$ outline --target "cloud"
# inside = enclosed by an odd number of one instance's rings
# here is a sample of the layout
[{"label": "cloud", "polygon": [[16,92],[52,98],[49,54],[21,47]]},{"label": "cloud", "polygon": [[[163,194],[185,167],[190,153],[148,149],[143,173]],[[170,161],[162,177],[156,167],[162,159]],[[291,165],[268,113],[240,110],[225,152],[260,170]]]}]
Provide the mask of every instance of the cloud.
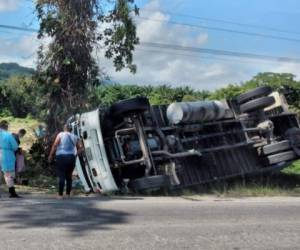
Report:
[{"label": "cloud", "polygon": [[17,10],[21,3],[21,0],[1,0],[0,3],[0,12],[8,11],[12,11]]},{"label": "cloud", "polygon": [[[289,73],[298,74],[299,65],[291,63],[272,63],[253,60],[208,55],[183,51],[170,50],[143,46],[137,46],[134,55],[134,63],[138,65],[138,70],[136,74],[131,74],[127,69],[116,73],[111,61],[104,58],[101,52],[98,53],[99,65],[110,78],[115,82],[127,84],[149,84],[153,85],[166,84],[174,86],[181,86],[186,85],[198,89],[205,89],[212,90],[225,86],[230,83],[238,83],[249,79],[259,72],[267,72]],[[151,42],[193,47],[210,47],[211,38],[208,33],[190,27],[170,24],[171,23],[154,21],[152,20],[172,20],[172,17],[160,11],[162,0],[153,0],[141,11],[140,16],[148,19],[136,18],[137,32],[141,42]],[[17,62],[25,66],[35,67],[36,52],[40,43],[36,38],[36,34],[30,34],[19,37],[0,38],[0,62]],[[49,38],[42,42],[46,47],[49,42]],[[2,4],[9,2],[0,0],[0,12]],[[12,3],[17,3],[20,1],[9,1]]]},{"label": "cloud", "polygon": [[298,63],[283,63],[278,66],[270,70],[273,72],[278,73],[290,73],[295,75],[296,76],[296,80],[300,80],[299,70],[300,66],[300,64]]},{"label": "cloud", "polygon": [[[198,89],[205,89],[212,90],[226,85],[230,83],[238,82],[249,79],[251,76],[245,67],[233,61],[219,61],[211,56],[189,52],[137,46],[134,56],[134,62],[138,67],[137,73],[133,75],[127,70],[116,72],[111,62],[102,58],[100,60],[100,66],[105,65],[106,71],[112,81],[127,84],[149,84],[154,85],[167,84],[173,86],[181,86],[186,85]],[[206,46],[209,42],[209,35],[205,32],[200,31],[190,27],[175,25],[165,22],[158,22],[152,20],[163,20],[168,21],[172,17],[160,11],[160,1],[154,0],[149,3],[140,14],[141,17],[147,17],[147,19],[141,19],[137,18],[137,32],[142,44],[144,42],[152,42],[166,44],[174,44],[182,46],[196,47],[199,48]]]},{"label": "cloud", "polygon": [[209,47],[210,37],[206,32],[189,27],[171,24],[167,22],[158,22],[157,20],[169,21],[173,17],[160,11],[161,7],[161,1],[157,0],[153,0],[141,11],[140,16],[144,18],[137,18],[137,32],[141,42],[141,46],[137,46],[134,56],[134,62],[138,67],[137,73],[133,75],[127,70],[116,72],[111,62],[105,59],[101,58],[101,66],[105,65],[107,74],[111,77],[112,81],[127,84],[148,84],[155,85],[166,84],[174,86],[181,86],[186,85],[198,89],[202,89],[213,90],[227,85],[231,83],[239,83],[250,79],[259,72],[276,72],[280,73],[284,72],[289,73],[298,74],[298,64],[269,62],[251,59],[235,58],[229,57],[215,56],[169,49],[152,48],[143,46],[143,42],[150,42],[166,44],[172,44],[199,48],[204,47]]},{"label": "cloud", "polygon": [[39,45],[40,44],[36,37],[36,34],[32,34],[28,35],[24,35],[19,38],[0,38],[0,44],[1,42],[0,51],[0,61],[3,62],[16,62],[24,66],[34,67],[35,66],[34,62]]},{"label": "cloud", "polygon": [[199,54],[186,52],[145,47],[142,43],[149,42],[153,42],[165,44],[174,44],[182,46],[199,47],[205,46],[209,42],[209,37],[207,33],[199,31],[189,27],[177,25],[171,25],[166,22],[159,22],[154,20],[162,20],[167,21],[171,19],[170,15],[165,14],[160,11],[160,2],[156,0],[149,3],[140,14],[141,17],[148,17],[144,19],[137,18],[137,33],[142,45],[138,46],[134,54],[134,62],[138,67],[138,72],[133,76],[127,69],[120,72],[115,72],[111,62],[102,58],[101,61],[105,66],[112,80],[120,83],[143,84],[150,84],[154,85],[163,84],[168,84],[174,86],[182,86],[182,84],[188,85],[195,88],[202,89],[211,89],[224,83],[224,76],[229,76],[230,68],[226,65],[221,63],[215,62],[208,63],[205,57]]}]

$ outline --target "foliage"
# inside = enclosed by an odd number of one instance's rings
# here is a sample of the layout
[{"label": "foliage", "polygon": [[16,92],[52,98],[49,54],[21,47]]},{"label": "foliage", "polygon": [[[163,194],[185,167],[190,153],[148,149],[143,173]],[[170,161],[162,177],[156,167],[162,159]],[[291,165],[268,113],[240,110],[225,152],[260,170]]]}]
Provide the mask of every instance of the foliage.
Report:
[{"label": "foliage", "polygon": [[294,175],[296,175],[300,176],[300,160],[298,160],[294,162],[288,167],[283,170],[283,173]]},{"label": "foliage", "polygon": [[124,99],[137,96],[148,96],[151,91],[152,91],[153,87],[149,86],[126,85],[125,85],[114,84],[110,85],[101,85],[96,87],[91,90],[89,97],[89,103],[92,108],[100,106],[107,106],[117,101]]},{"label": "foliage", "polygon": [[[167,85],[156,86],[111,84],[98,85],[89,87],[87,91],[87,99],[84,107],[78,111],[82,112],[100,106],[107,106],[119,100],[139,96],[147,96],[152,104],[157,104],[170,103],[176,101],[192,101],[210,99],[222,99],[234,97],[246,91],[261,85],[268,85],[275,89],[285,93],[289,104],[298,112],[300,109],[300,82],[296,80],[294,75],[290,74],[280,74],[267,72],[265,73],[260,73],[248,81],[240,84],[231,84],[226,87],[216,90],[212,92],[199,90],[195,90],[189,87],[181,87],[173,88]],[[27,76],[17,74],[5,80],[0,81],[0,116],[5,116],[26,117],[29,113],[32,117],[43,119],[46,115],[48,108],[44,95],[45,91],[44,86]],[[7,64],[7,70],[12,72],[15,67],[14,64]],[[8,65],[12,65],[13,69],[10,69]]]},{"label": "foliage", "polygon": [[259,86],[264,86],[266,85],[272,87],[273,90],[277,90],[285,94],[289,104],[297,110],[300,110],[300,82],[295,79],[295,75],[287,73],[278,73],[267,72],[263,73],[259,73],[250,80],[239,84],[231,84],[226,87],[217,90],[212,93],[209,97],[209,99],[222,99],[231,98],[236,96],[251,89],[255,88]]},{"label": "foliage", "polygon": [[195,90],[188,87],[181,87],[173,88],[167,85],[155,86],[120,85],[116,84],[98,86],[91,91],[89,98],[90,107],[96,107],[100,105],[108,105],[119,100],[137,96],[147,96],[152,104],[166,104],[178,101],[192,101],[209,99],[212,100],[217,100],[233,98],[249,90],[259,86],[267,85],[285,94],[290,105],[297,110],[300,110],[300,83],[295,80],[295,76],[291,74],[286,74],[270,73],[259,73],[250,80],[240,84],[230,84],[223,88],[218,89],[212,92],[200,90]]},{"label": "foliage", "polygon": [[192,89],[188,87],[181,87],[173,88],[169,86],[165,85],[159,86],[152,86],[124,85],[114,84],[112,85],[103,85],[95,87],[90,93],[89,100],[89,108],[94,108],[100,106],[107,106],[122,99],[126,99],[138,96],[144,96],[148,97],[152,105],[167,104],[173,102],[179,102],[183,100],[189,101],[202,100],[206,99],[209,95],[209,92],[205,91],[197,91]]},{"label": "foliage", "polygon": [[2,115],[7,115],[5,116],[11,115],[17,117],[21,117],[23,118],[30,114],[34,116],[38,116],[42,115],[41,108],[42,110],[43,99],[41,94],[40,88],[30,77],[22,76],[13,76],[3,81],[0,85],[0,106]]},{"label": "foliage", "polygon": [[[44,86],[44,91],[48,110],[47,123],[51,132],[57,131],[68,116],[84,108],[87,103],[87,90],[91,87],[99,84],[98,73],[98,69],[93,54],[97,43],[102,43],[106,57],[112,59],[117,70],[127,67],[134,73],[135,67],[132,63],[132,52],[134,45],[138,43],[135,26],[131,16],[132,10],[138,11],[133,4],[133,0],[118,0],[114,1],[104,0],[38,0],[36,4],[36,8],[40,23],[39,38],[50,37],[51,41],[48,49],[41,47],[38,56],[38,65],[36,77],[37,82]],[[112,5],[112,9],[107,11],[105,3]],[[99,28],[99,23],[104,24]]]},{"label": "foliage", "polygon": [[29,176],[36,176],[41,174],[44,175],[48,176],[52,176],[55,174],[54,167],[49,165],[47,161],[47,156],[45,152],[51,151],[50,150],[49,146],[51,145],[45,140],[48,140],[44,138],[40,138],[35,141],[31,147],[27,156],[27,163],[30,167],[27,172],[28,177]]}]

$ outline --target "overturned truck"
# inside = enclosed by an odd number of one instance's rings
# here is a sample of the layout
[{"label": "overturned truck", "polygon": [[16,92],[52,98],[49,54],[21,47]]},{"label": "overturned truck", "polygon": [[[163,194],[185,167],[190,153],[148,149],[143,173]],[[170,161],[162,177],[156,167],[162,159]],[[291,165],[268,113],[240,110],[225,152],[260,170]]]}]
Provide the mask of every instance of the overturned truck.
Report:
[{"label": "overturned truck", "polygon": [[101,108],[70,118],[68,122],[72,124],[73,132],[82,138],[85,150],[77,159],[76,168],[86,191],[94,191],[107,192],[119,190],[129,190],[137,192],[149,189],[168,188],[179,188],[201,184],[234,177],[250,175],[280,170],[287,166],[300,155],[297,147],[300,141],[299,123],[296,114],[289,111],[287,103],[284,96],[277,92],[272,92],[271,88],[262,86],[229,100],[214,101],[179,102],[168,105],[151,106],[147,98],[141,97],[125,100],[115,103],[108,108]]}]

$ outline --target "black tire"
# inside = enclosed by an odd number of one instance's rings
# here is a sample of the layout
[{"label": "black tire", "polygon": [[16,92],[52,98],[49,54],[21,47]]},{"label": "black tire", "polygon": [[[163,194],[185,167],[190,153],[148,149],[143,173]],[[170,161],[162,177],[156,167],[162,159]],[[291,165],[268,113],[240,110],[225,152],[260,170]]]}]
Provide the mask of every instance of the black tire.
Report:
[{"label": "black tire", "polygon": [[292,150],[291,150],[289,151],[288,151],[280,153],[267,156],[265,160],[266,160],[267,164],[270,165],[276,164],[282,162],[291,161],[297,158],[297,157],[296,153]]},{"label": "black tire", "polygon": [[246,102],[252,99],[261,97],[266,96],[268,96],[272,91],[272,89],[268,86],[262,86],[249,91],[238,96],[237,99],[238,104],[241,104]]},{"label": "black tire", "polygon": [[110,109],[110,113],[112,117],[118,117],[130,114],[139,113],[145,112],[145,111],[149,109],[150,105],[148,98],[144,97],[135,97],[137,98],[128,99],[120,101],[111,105]]},{"label": "black tire", "polygon": [[266,108],[266,107],[270,106],[275,103],[275,100],[273,96],[265,96],[267,97],[262,97],[249,101],[245,103],[240,106],[240,111],[243,113],[247,113],[252,112],[257,110]]},{"label": "black tire", "polygon": [[165,175],[158,175],[154,176],[144,177],[132,180],[128,183],[128,187],[135,191],[142,191],[148,189],[156,189],[165,187],[169,187],[171,183],[170,184],[170,180],[169,176]]},{"label": "black tire", "polygon": [[285,138],[290,140],[293,141],[294,141],[300,138],[300,129],[297,127],[293,127],[288,129],[287,130],[285,133]]},{"label": "black tire", "polygon": [[283,151],[285,151],[291,149],[291,145],[289,140],[285,140],[283,141],[277,142],[267,145],[262,148],[262,154],[264,155],[268,155]]}]

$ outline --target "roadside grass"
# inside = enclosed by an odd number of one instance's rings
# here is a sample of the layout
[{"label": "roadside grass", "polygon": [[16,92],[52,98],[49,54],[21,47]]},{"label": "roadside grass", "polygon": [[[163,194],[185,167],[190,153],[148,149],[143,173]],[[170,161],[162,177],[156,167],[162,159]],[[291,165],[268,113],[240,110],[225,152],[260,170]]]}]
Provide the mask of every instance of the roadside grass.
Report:
[{"label": "roadside grass", "polygon": [[263,197],[267,196],[271,197],[278,196],[300,196],[300,161],[295,161],[294,163],[280,172],[279,173],[267,174],[249,178],[238,178],[225,181],[221,181],[196,187],[190,188],[185,189],[180,192],[180,195],[187,198],[192,198],[199,197],[207,195],[213,195],[219,197],[230,197],[234,198],[249,197]]},{"label": "roadside grass", "polygon": [[283,173],[291,175],[299,175],[300,177],[300,160],[296,160],[298,161],[293,162],[290,166],[282,170],[282,174]]},{"label": "roadside grass", "polygon": [[19,129],[24,128],[27,132],[23,139],[21,141],[21,146],[25,151],[29,150],[31,146],[35,141],[36,139],[34,131],[38,126],[41,122],[29,116],[25,118],[17,118],[10,116],[0,116],[0,120],[6,120],[10,123],[9,130],[10,132],[17,133]]}]

